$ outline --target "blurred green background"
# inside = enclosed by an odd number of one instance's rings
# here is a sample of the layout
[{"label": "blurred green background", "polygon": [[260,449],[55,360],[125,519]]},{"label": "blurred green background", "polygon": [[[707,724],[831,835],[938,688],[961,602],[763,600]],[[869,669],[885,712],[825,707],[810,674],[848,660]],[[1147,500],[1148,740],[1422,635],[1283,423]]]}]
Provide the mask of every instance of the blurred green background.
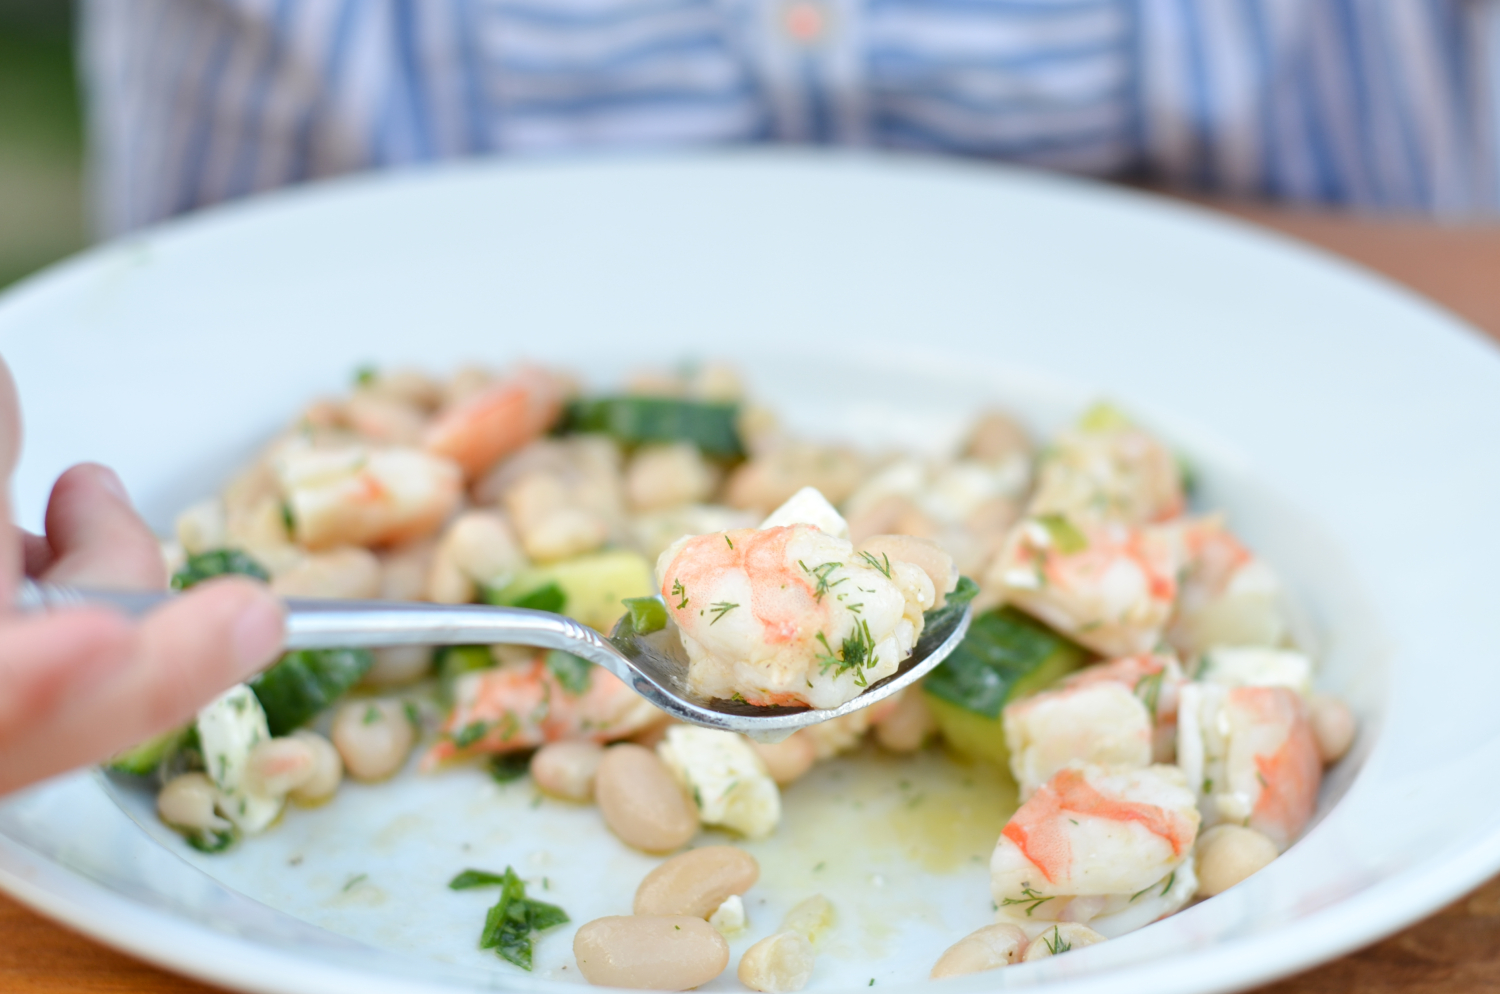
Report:
[{"label": "blurred green background", "polygon": [[83,185],[83,133],[72,47],[73,13],[70,0],[0,0],[0,288],[86,245],[87,238]]}]

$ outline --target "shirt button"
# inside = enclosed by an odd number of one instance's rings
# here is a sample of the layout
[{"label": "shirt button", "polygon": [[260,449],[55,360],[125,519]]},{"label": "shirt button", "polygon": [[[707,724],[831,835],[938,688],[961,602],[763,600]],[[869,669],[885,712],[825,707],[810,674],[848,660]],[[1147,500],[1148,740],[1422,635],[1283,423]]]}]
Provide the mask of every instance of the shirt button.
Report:
[{"label": "shirt button", "polygon": [[825,41],[831,30],[831,14],[826,5],[818,0],[789,0],[782,7],[781,21],[783,30],[788,38],[794,43],[806,46],[815,46]]}]

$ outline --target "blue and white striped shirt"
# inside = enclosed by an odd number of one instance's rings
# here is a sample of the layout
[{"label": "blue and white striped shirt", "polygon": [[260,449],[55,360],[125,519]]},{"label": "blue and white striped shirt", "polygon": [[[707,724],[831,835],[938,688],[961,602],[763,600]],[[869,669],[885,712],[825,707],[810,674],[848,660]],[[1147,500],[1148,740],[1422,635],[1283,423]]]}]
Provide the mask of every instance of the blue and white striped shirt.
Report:
[{"label": "blue and white striped shirt", "polygon": [[779,141],[905,148],[994,158],[1097,175],[1137,175],[1210,191],[1453,216],[1496,212],[1500,197],[1500,0],[85,0],[84,57],[99,228],[111,235],[196,207],[315,177],[452,157],[581,148]]}]

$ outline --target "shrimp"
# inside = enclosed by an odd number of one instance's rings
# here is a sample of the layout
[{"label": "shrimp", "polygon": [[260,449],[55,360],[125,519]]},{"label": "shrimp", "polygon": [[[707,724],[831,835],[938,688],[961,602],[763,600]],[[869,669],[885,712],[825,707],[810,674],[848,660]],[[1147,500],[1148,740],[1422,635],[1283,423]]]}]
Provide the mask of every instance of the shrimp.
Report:
[{"label": "shrimp", "polygon": [[1216,515],[1182,524],[1181,532],[1186,559],[1176,610],[1167,631],[1167,639],[1179,652],[1192,656],[1218,645],[1273,646],[1281,644],[1287,630],[1279,582],[1273,571],[1245,547],[1224,526],[1222,516]]},{"label": "shrimp", "polygon": [[372,546],[410,541],[432,534],[456,510],[461,498],[462,475],[452,462],[412,448],[370,448],[359,444],[323,449],[305,443],[284,446],[276,457],[276,471],[296,540],[311,551],[342,545]]},{"label": "shrimp", "polygon": [[488,386],[443,411],[427,428],[423,437],[426,451],[457,462],[468,480],[476,479],[502,458],[542,435],[558,419],[564,397],[564,386],[559,379],[543,369],[528,366],[520,368],[511,376]]},{"label": "shrimp", "polygon": [[1114,937],[1177,911],[1191,898],[1196,888],[1191,857],[1200,819],[1185,777],[1177,767],[1160,765],[1113,773],[1085,763],[1064,767],[1025,802],[1005,826],[991,858],[991,887],[999,922],[1014,922],[1025,927],[1039,922],[1068,921],[1084,923],[1107,937]]},{"label": "shrimp", "polygon": [[1081,520],[1112,521],[1133,525],[1167,521],[1184,513],[1185,505],[1181,471],[1172,452],[1152,436],[1133,425],[1112,409],[1101,406],[1088,413],[1078,428],[1060,435],[1041,466],[1029,510],[1031,515],[1062,514]]},{"label": "shrimp", "polygon": [[463,675],[454,685],[455,706],[442,726],[443,737],[431,747],[421,764],[426,771],[450,759],[479,754],[496,754],[531,748],[556,741],[587,740],[601,743],[630,736],[659,721],[662,713],[609,672],[560,653],[568,669],[560,674],[548,663],[549,653],[540,650],[532,659]]},{"label": "shrimp", "polygon": [[1155,760],[1170,761],[1176,733],[1177,688],[1182,681],[1181,670],[1174,657],[1143,655],[1091,666],[1075,674],[1056,687],[1005,707],[1003,724],[1010,756],[1010,766],[1025,799],[1072,761],[1116,769],[1144,768]]},{"label": "shrimp", "polygon": [[[879,554],[856,554],[850,542],[823,529],[848,530],[831,506],[809,489],[773,514],[761,529],[740,529],[680,539],[663,552],[656,567],[660,590],[678,627],[689,658],[688,685],[693,692],[707,698],[740,698],[756,705],[803,704],[816,708],[835,708],[893,672],[911,652],[922,629],[924,612],[936,600],[933,582],[920,567]],[[816,518],[823,526],[785,520],[789,517]]]},{"label": "shrimp", "polygon": [[1077,521],[1056,513],[1024,519],[1011,532],[987,575],[988,585],[998,588],[1004,598],[1075,640],[1107,656],[1129,656],[1151,651],[1158,643],[1177,594],[1176,575],[1182,558],[1178,531],[1166,526],[1130,526],[1117,523]]},{"label": "shrimp", "polygon": [[1321,781],[1322,762],[1306,704],[1296,691],[1282,686],[1228,686],[1212,683],[1194,683],[1183,686],[1179,711],[1178,757],[1180,766],[1200,796],[1199,803],[1207,826],[1226,822],[1247,826],[1269,837],[1283,852],[1303,829],[1313,813]]}]

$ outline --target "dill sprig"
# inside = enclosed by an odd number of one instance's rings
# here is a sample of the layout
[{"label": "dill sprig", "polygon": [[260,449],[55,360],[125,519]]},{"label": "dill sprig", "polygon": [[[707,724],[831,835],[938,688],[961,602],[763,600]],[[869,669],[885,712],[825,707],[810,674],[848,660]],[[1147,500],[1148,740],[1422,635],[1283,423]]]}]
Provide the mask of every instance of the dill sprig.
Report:
[{"label": "dill sprig", "polygon": [[881,554],[881,561],[877,561],[873,555],[866,551],[862,551],[857,554],[872,568],[880,572],[888,579],[892,577],[890,561],[888,555],[884,553]]},{"label": "dill sprig", "polygon": [[1018,898],[1006,898],[1001,901],[1002,906],[1027,905],[1025,912],[1029,918],[1038,907],[1054,899],[1053,897],[1040,895],[1028,886],[1023,888],[1022,897]]},{"label": "dill sprig", "polygon": [[876,660],[874,650],[875,644],[867,622],[861,619],[857,621],[850,636],[842,640],[839,651],[835,652],[823,633],[819,632],[816,637],[825,650],[814,658],[820,666],[820,674],[826,675],[831,669],[836,677],[851,670],[855,671],[855,685],[861,688],[868,685],[863,670],[875,666]]},{"label": "dill sprig", "polygon": [[1059,926],[1054,926],[1051,938],[1044,938],[1044,943],[1053,955],[1057,955],[1071,950],[1071,943],[1062,938]]},{"label": "dill sprig", "polygon": [[1133,691],[1143,702],[1153,723],[1155,723],[1165,670],[1143,676],[1134,685]]},{"label": "dill sprig", "polygon": [[815,579],[816,585],[814,592],[815,600],[820,603],[823,596],[833,588],[847,581],[847,577],[841,578],[831,583],[829,581],[832,572],[843,566],[841,562],[833,561],[827,562],[813,568],[808,568],[803,561],[798,560],[798,564],[807,574]]},{"label": "dill sprig", "polygon": [[674,578],[672,593],[674,597],[681,596],[681,602],[675,606],[680,611],[685,608],[689,602],[689,599],[685,587],[681,584],[679,579]]},{"label": "dill sprig", "polygon": [[722,619],[727,613],[740,606],[740,604],[729,602],[717,602],[709,606],[709,612],[716,615],[710,623],[711,625]]}]

